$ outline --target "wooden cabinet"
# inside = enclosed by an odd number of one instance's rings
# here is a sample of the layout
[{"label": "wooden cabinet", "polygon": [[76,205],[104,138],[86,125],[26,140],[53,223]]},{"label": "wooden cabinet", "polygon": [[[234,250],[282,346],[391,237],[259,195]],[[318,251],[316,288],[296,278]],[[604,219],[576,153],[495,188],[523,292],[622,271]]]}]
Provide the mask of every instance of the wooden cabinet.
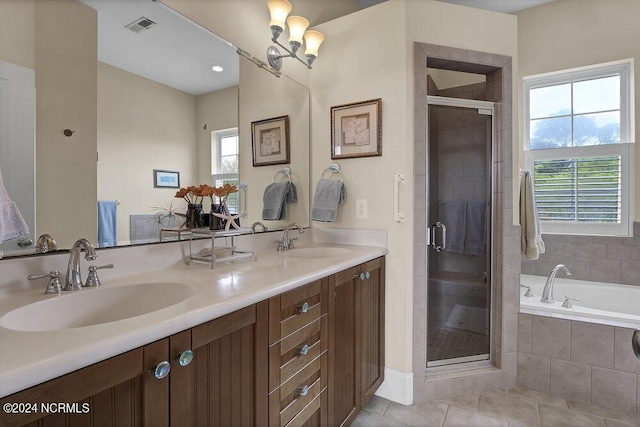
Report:
[{"label": "wooden cabinet", "polygon": [[329,350],[329,397],[328,408],[329,424],[333,426],[349,425],[371,398],[384,379],[384,294],[385,290],[384,275],[384,258],[378,258],[329,277],[329,329],[330,333]]},{"label": "wooden cabinet", "polygon": [[[262,302],[150,344],[1,399],[1,404],[12,402],[35,404],[39,411],[28,414],[7,414],[0,411],[0,426],[103,426],[258,426],[267,424],[267,407],[268,379],[267,349],[268,303]],[[78,403],[76,413],[60,413],[48,415],[42,412],[40,404],[53,402]],[[155,367],[167,360],[171,367],[168,375],[160,380],[155,375]],[[193,350],[193,360],[184,367],[179,362],[180,355],[186,350]]]},{"label": "wooden cabinet", "polygon": [[[186,426],[235,426],[304,427],[349,425],[366,404],[383,380],[384,356],[384,258],[380,258],[317,281],[109,359],[0,399],[0,405],[10,402],[37,405],[38,412],[11,414],[0,412],[0,425],[5,426]],[[58,403],[77,404],[51,414],[43,413],[41,404]],[[171,371],[164,378],[156,379],[155,368],[164,361],[169,362]],[[179,363],[181,355],[190,349],[194,358],[188,363]]]}]

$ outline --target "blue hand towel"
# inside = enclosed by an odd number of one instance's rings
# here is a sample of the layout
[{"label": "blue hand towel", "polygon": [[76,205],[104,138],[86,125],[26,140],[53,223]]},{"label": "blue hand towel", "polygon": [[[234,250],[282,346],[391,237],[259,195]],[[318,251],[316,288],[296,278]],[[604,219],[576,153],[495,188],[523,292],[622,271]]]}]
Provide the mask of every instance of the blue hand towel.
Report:
[{"label": "blue hand towel", "polygon": [[487,204],[483,201],[472,201],[467,202],[466,217],[466,229],[465,236],[464,253],[475,256],[480,256],[484,255],[486,246],[486,218]]},{"label": "blue hand towel", "polygon": [[343,204],[346,199],[346,190],[342,181],[336,180],[330,180],[322,178],[317,184],[314,196],[313,206],[311,212],[311,220],[325,222],[334,222],[337,215],[338,204]]},{"label": "blue hand towel", "polygon": [[442,201],[440,204],[440,213],[441,221],[446,227],[446,237],[447,235],[445,250],[446,251],[458,253],[463,253],[464,248],[466,225],[466,201]]},{"label": "blue hand towel", "polygon": [[263,197],[263,207],[262,220],[280,220],[286,218],[286,203],[292,203],[297,202],[297,190],[294,184],[289,181],[285,181],[285,182],[273,183],[266,187]]},{"label": "blue hand towel", "polygon": [[117,246],[117,201],[98,201],[98,243],[99,247]]}]

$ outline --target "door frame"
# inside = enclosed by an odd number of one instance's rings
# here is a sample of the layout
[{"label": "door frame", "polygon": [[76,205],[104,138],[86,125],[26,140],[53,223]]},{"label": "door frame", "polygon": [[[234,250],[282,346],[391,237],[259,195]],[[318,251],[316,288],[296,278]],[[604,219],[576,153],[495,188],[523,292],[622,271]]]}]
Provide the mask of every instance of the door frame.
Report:
[{"label": "door frame", "polygon": [[[429,106],[433,105],[484,110],[491,116],[491,129],[490,156],[488,163],[487,176],[490,180],[489,199],[490,205],[488,226],[489,244],[487,250],[488,275],[486,284],[489,292],[488,299],[489,306],[487,307],[489,327],[489,342],[493,333],[492,316],[492,307],[494,303],[493,292],[493,281],[495,270],[495,261],[491,251],[494,246],[496,201],[494,196],[496,181],[492,165],[497,153],[496,122],[496,112],[497,106],[496,102],[429,95],[426,98],[426,130],[426,144],[425,167],[429,172],[430,154],[429,150],[430,144],[430,138]],[[461,364],[480,363],[485,364],[485,358],[479,359],[476,355],[453,359],[446,359],[452,362],[436,361],[431,367],[427,361],[426,371],[430,373],[440,370],[445,370]],[[427,246],[425,253],[426,276],[425,291],[427,298],[427,311],[428,311],[429,263],[429,240],[428,231],[430,226],[429,207],[425,211],[426,236]],[[426,195],[427,205],[430,200],[430,174],[426,173]],[[425,335],[426,349],[428,352],[428,336],[429,316],[427,315],[425,321]],[[490,366],[492,358],[491,345],[489,345],[489,352],[486,361]]]}]

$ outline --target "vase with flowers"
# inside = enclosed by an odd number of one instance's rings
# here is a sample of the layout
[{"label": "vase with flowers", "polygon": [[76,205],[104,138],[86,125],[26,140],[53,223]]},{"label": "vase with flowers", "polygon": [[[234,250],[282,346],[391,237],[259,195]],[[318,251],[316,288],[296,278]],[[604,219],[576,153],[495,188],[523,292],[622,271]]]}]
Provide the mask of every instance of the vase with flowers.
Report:
[{"label": "vase with flowers", "polygon": [[199,187],[192,186],[185,188],[181,188],[175,195],[176,198],[182,198],[187,202],[186,219],[186,228],[199,228],[203,226],[204,222],[204,212],[202,206],[202,200],[204,196],[201,193],[201,188]]}]

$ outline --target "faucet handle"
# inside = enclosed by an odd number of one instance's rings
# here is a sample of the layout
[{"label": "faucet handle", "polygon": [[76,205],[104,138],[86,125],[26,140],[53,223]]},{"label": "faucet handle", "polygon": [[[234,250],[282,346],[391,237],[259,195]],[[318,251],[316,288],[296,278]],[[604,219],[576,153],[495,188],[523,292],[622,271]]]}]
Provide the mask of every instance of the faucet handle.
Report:
[{"label": "faucet handle", "polygon": [[298,238],[290,238],[289,240],[289,244],[288,249],[294,249],[295,247],[293,242],[294,240],[298,240]]},{"label": "faucet handle", "polygon": [[564,296],[565,300],[562,305],[562,307],[567,308],[573,308],[573,306],[571,302],[572,300],[575,301],[580,301],[580,299],[575,298],[568,296]]},{"label": "faucet handle", "polygon": [[534,297],[534,295],[530,286],[520,284],[520,287],[524,288],[528,289],[527,290],[524,295],[526,297]]},{"label": "faucet handle", "polygon": [[44,293],[47,294],[62,294],[62,287],[61,283],[59,279],[60,272],[57,270],[53,270],[47,274],[31,275],[28,276],[28,280],[37,280],[43,278],[48,278],[50,279],[48,283],[47,287]]},{"label": "faucet handle", "polygon": [[101,284],[96,270],[103,269],[110,269],[114,267],[114,264],[108,264],[106,265],[98,266],[92,265],[88,267],[89,273],[84,287],[99,287]]}]

